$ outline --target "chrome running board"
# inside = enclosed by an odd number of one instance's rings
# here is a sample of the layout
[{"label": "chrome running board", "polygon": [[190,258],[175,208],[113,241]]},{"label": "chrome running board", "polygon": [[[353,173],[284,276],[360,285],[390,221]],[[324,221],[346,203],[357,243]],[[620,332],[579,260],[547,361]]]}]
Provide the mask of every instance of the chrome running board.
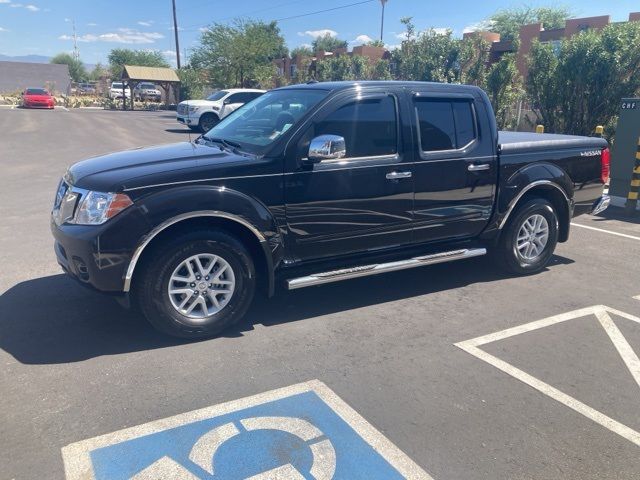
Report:
[{"label": "chrome running board", "polygon": [[420,256],[404,260],[378,264],[367,265],[314,274],[302,277],[287,280],[287,288],[290,290],[349,279],[400,270],[470,258],[485,255],[487,252],[485,248],[475,248],[473,249],[463,249]]}]

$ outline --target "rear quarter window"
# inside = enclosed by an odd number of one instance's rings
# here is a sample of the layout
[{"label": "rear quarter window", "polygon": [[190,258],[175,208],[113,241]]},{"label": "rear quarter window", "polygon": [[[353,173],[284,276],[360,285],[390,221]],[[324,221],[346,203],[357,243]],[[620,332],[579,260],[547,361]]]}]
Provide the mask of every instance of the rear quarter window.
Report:
[{"label": "rear quarter window", "polygon": [[474,140],[477,135],[476,122],[472,101],[464,100],[416,98],[414,103],[422,152],[444,151],[463,148]]}]

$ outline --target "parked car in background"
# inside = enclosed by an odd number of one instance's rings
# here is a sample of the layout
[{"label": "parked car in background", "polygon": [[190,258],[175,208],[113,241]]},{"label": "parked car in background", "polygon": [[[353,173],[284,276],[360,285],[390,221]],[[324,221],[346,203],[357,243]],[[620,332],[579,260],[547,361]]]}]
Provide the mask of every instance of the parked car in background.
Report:
[{"label": "parked car in background", "polygon": [[191,100],[180,102],[177,108],[177,121],[187,126],[193,130],[198,130],[204,133],[208,131],[216,125],[222,119],[238,108],[265,93],[265,90],[253,89],[226,89],[214,93],[204,100]]},{"label": "parked car in background", "polygon": [[96,93],[96,89],[94,85],[90,83],[79,83],[75,92],[81,95],[95,95]]},{"label": "parked car in background", "polygon": [[271,296],[280,285],[290,290],[398,270],[465,259],[491,253],[495,261],[514,274],[535,274],[551,262],[557,243],[568,241],[573,216],[604,211],[610,200],[602,191],[609,178],[609,148],[603,138],[498,131],[489,97],[478,87],[420,82],[347,82],[296,85],[273,90],[248,104],[194,141],[119,152],[89,159],[71,166],[59,184],[51,220],[58,263],[74,278],[101,291],[125,296],[137,303],[153,326],[172,335],[193,338],[210,336],[243,319],[258,287]]},{"label": "parked car in background", "polygon": [[27,88],[22,94],[22,108],[42,108],[53,109],[55,105],[55,101],[53,97],[46,89],[40,88]]},{"label": "parked car in background", "polygon": [[[119,99],[123,98],[123,82],[112,82],[109,92],[109,97],[112,99]],[[124,90],[126,98],[131,98],[131,90],[129,86],[125,86]]]},{"label": "parked car in background", "polygon": [[135,100],[143,100],[159,102],[161,101],[161,93],[154,83],[144,82],[136,85],[133,91]]}]

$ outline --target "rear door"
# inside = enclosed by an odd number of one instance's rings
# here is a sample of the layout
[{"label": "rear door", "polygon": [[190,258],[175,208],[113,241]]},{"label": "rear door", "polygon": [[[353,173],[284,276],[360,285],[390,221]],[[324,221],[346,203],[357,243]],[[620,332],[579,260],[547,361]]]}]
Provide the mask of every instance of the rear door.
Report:
[{"label": "rear door", "polygon": [[[412,149],[406,144],[412,140],[403,131],[400,120],[401,91],[370,89],[365,91],[352,91],[341,94],[319,111],[292,140],[292,147],[287,153],[287,167],[285,188],[289,243],[292,256],[300,260],[347,254],[409,243],[411,239],[413,200],[413,185],[411,159],[403,153]],[[307,155],[310,141],[317,136],[326,134],[344,136],[346,148],[346,158],[324,161],[311,165],[305,165],[303,159]]]},{"label": "rear door", "polygon": [[493,132],[489,131],[488,112],[482,97],[466,93],[439,93],[426,89],[413,91],[410,100],[413,109],[414,137],[418,148],[414,168],[415,204],[414,241],[423,242],[478,235],[488,223],[492,212],[497,180],[497,160],[494,147]]}]

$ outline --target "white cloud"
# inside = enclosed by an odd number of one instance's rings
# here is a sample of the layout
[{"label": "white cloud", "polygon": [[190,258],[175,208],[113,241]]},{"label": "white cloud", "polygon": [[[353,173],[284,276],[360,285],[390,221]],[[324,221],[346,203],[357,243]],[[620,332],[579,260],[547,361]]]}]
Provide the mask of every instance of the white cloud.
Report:
[{"label": "white cloud", "polygon": [[40,8],[34,5],[33,5],[30,4],[25,6],[26,9],[32,11],[32,12],[36,12],[40,10]]},{"label": "white cloud", "polygon": [[171,50],[165,50],[161,52],[164,56],[172,58],[174,58],[177,56],[175,51]]},{"label": "white cloud", "polygon": [[0,4],[7,4],[12,2],[9,0],[0,0]]},{"label": "white cloud", "polygon": [[0,32],[8,32],[9,30],[2,27],[0,27]]},{"label": "white cloud", "polygon": [[148,20],[146,21],[138,21],[137,24],[142,26],[149,27],[154,23],[152,20]]},{"label": "white cloud", "polygon": [[399,39],[400,40],[406,40],[407,38],[407,32],[403,32],[395,34],[395,38]]},{"label": "white cloud", "polygon": [[431,30],[433,30],[436,34],[441,35],[446,35],[451,29],[443,27],[432,27]]},{"label": "white cloud", "polygon": [[86,24],[88,25],[86,26],[93,27],[98,26],[98,24],[96,23],[91,22]]},{"label": "white cloud", "polygon": [[463,29],[463,33],[470,33],[478,31],[484,31],[489,30],[493,27],[493,22],[489,21],[480,21],[482,22],[477,22],[469,25],[467,26]]},{"label": "white cloud", "polygon": [[390,51],[395,50],[401,48],[401,44],[385,44],[385,48]]},{"label": "white cloud", "polygon": [[348,43],[355,44],[363,44],[368,43],[373,41],[373,39],[367,35],[365,34],[360,34],[362,35],[358,35],[355,39]]},{"label": "white cloud", "polygon": [[207,27],[200,27],[197,29],[201,32],[205,32],[209,30],[209,28]]},{"label": "white cloud", "polygon": [[324,36],[328,35],[332,37],[336,37],[339,33],[335,31],[330,29],[321,29],[319,30],[309,30],[302,32],[298,32],[299,37],[300,36],[308,36],[314,38],[324,37]]},{"label": "white cloud", "polygon": [[[155,43],[156,40],[164,38],[164,35],[156,32],[141,32],[137,30],[126,28],[121,28],[116,32],[110,32],[97,35],[91,34],[82,35],[77,37],[77,41],[86,43],[97,42],[113,43],[132,44],[150,44]],[[58,38],[61,40],[73,40],[73,37],[69,35],[62,35]]]},{"label": "white cloud", "polygon": [[[178,26],[178,31],[183,31],[184,29],[182,27]],[[168,30],[173,31],[174,31],[174,27],[172,26],[168,28]]]},{"label": "white cloud", "polygon": [[17,3],[10,3],[10,7],[14,8],[18,8],[23,7],[23,4]]}]

